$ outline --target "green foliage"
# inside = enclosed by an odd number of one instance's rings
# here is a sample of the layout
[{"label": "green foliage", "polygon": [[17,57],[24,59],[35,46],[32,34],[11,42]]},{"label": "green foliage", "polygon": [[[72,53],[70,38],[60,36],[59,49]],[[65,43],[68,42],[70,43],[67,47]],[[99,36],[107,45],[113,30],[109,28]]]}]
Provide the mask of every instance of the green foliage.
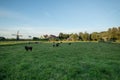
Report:
[{"label": "green foliage", "polygon": [[37,37],[33,37],[33,40],[41,40]]},{"label": "green foliage", "polygon": [[83,36],[83,40],[86,41],[90,40],[89,39],[89,35],[86,31]]},{"label": "green foliage", "polygon": [[74,41],[78,41],[79,40],[79,36],[76,34],[71,34],[70,37],[71,40]]},{"label": "green foliage", "polygon": [[90,40],[90,36],[89,33],[85,32],[85,33],[80,32],[79,35],[79,40],[84,41],[89,41]]},{"label": "green foliage", "polygon": [[79,34],[79,40],[83,41],[83,35],[84,35],[81,31]]},{"label": "green foliage", "polygon": [[67,44],[69,43],[63,43],[58,47],[54,47],[53,48],[52,43],[28,44],[34,47],[32,52],[28,52],[24,50],[24,46],[27,44],[11,45],[7,46],[0,46],[0,80],[120,80],[120,53],[119,55],[120,49],[120,44],[97,43],[88,42],[84,43],[80,42],[75,42],[77,43],[73,43],[70,45]]},{"label": "green foliage", "polygon": [[99,37],[99,33],[95,32],[94,31],[91,35],[91,39],[94,41],[98,41],[100,36]]},{"label": "green foliage", "polygon": [[60,40],[64,40],[68,38],[69,38],[69,34],[59,33],[59,36],[58,36]]}]

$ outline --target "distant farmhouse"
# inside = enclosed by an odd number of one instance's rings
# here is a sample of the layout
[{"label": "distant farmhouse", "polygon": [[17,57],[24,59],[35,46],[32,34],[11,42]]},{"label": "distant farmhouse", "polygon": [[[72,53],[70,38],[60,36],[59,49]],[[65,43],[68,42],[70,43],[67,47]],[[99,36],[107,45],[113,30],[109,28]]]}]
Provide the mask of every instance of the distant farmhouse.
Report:
[{"label": "distant farmhouse", "polygon": [[60,39],[56,36],[54,35],[49,35],[48,38],[50,41],[56,41]]},{"label": "distant farmhouse", "polygon": [[44,35],[43,34],[42,39],[48,39],[50,41],[54,41],[59,40],[59,37],[54,35]]}]

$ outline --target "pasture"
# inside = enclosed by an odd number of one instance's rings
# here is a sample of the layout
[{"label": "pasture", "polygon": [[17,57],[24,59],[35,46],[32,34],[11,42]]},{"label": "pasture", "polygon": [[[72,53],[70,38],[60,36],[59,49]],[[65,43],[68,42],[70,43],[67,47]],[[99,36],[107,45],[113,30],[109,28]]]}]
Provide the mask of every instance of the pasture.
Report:
[{"label": "pasture", "polygon": [[[25,44],[27,43],[22,44],[2,45],[0,47],[0,80],[120,80],[120,44],[114,43],[115,44],[110,43],[106,43],[88,42],[76,42],[69,45],[67,44],[69,43],[65,43],[59,44],[61,45],[57,47],[53,47],[52,44],[53,43],[49,43],[29,44]],[[25,45],[29,45],[33,47],[33,50],[31,51],[26,51],[24,48]]]}]

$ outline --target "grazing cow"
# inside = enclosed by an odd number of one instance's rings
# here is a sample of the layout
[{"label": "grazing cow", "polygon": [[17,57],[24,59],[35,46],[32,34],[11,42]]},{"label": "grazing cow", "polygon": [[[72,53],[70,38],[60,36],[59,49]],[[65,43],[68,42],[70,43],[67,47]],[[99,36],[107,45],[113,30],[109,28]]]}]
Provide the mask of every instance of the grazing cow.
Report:
[{"label": "grazing cow", "polygon": [[54,41],[53,43],[53,47],[57,46],[56,45]]},{"label": "grazing cow", "polygon": [[54,47],[57,45],[53,44],[53,48]]},{"label": "grazing cow", "polygon": [[71,45],[71,43],[68,43],[68,45]]},{"label": "grazing cow", "polygon": [[32,47],[30,46],[25,46],[25,50],[27,51],[31,50],[29,51],[32,51]]},{"label": "grazing cow", "polygon": [[53,42],[53,47],[57,47],[61,44],[59,43],[57,43]]},{"label": "grazing cow", "polygon": [[61,43],[56,43],[56,47],[58,47],[60,44]]}]

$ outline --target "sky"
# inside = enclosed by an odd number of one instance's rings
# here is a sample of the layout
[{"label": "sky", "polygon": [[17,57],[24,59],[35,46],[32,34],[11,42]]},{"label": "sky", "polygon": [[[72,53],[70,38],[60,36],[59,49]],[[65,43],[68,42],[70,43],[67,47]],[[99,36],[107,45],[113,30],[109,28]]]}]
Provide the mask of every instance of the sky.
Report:
[{"label": "sky", "polygon": [[22,35],[22,38],[28,38],[28,36],[32,36],[39,37],[42,35],[46,34],[51,35],[49,34],[57,35],[61,32],[66,33],[71,33],[88,32],[88,33],[105,31],[109,28],[113,27],[117,27],[120,26],[120,0],[0,0],[0,36],[3,36],[7,38],[14,38],[16,37],[11,34],[16,34],[19,29],[19,34]]}]

